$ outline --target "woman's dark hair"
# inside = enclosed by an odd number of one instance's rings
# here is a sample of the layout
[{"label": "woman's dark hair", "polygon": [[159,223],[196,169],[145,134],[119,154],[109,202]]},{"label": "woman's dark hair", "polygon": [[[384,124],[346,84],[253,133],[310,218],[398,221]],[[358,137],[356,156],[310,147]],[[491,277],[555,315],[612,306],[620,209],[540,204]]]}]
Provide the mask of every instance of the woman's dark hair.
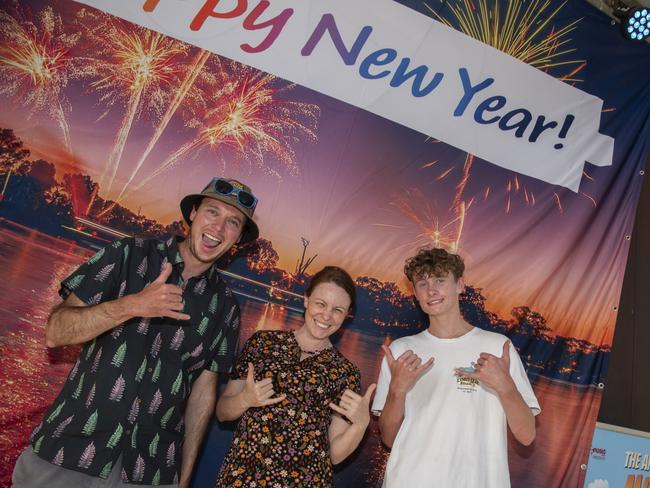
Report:
[{"label": "woman's dark hair", "polygon": [[356,298],[356,294],[354,282],[348,273],[340,267],[334,266],[326,266],[312,277],[310,282],[305,292],[305,294],[309,297],[317,286],[322,283],[334,283],[343,289],[349,296],[351,301],[350,310],[352,310],[354,306]]}]

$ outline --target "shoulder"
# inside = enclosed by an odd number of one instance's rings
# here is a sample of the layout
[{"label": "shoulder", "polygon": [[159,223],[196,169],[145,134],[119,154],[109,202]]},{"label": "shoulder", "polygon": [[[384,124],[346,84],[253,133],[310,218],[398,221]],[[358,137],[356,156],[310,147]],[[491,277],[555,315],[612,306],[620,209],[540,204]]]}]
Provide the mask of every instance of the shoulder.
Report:
[{"label": "shoulder", "polygon": [[254,343],[268,343],[285,342],[289,340],[290,331],[264,330],[254,332],[247,342]]},{"label": "shoulder", "polygon": [[500,355],[505,342],[510,340],[508,337],[500,333],[486,330],[476,327],[473,334],[473,340],[480,343],[489,352]]},{"label": "shoulder", "polygon": [[337,349],[335,349],[334,359],[336,366],[339,370],[344,371],[349,375],[360,377],[361,376],[360,369],[351,361],[347,358]]},{"label": "shoulder", "polygon": [[391,343],[390,348],[393,352],[397,351],[402,352],[411,348],[416,345],[426,341],[426,334],[428,333],[425,329],[424,331],[411,335],[402,337],[395,340]]}]

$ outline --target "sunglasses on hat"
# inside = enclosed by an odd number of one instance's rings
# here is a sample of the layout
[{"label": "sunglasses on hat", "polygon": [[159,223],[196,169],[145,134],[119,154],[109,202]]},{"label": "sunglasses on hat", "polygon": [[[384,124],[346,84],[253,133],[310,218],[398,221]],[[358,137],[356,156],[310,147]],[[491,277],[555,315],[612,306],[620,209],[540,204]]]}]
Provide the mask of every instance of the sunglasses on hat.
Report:
[{"label": "sunglasses on hat", "polygon": [[213,178],[207,187],[212,187],[216,192],[222,195],[227,196],[234,194],[241,205],[246,208],[253,210],[257,203],[257,198],[246,190],[238,188],[225,179],[219,178]]}]

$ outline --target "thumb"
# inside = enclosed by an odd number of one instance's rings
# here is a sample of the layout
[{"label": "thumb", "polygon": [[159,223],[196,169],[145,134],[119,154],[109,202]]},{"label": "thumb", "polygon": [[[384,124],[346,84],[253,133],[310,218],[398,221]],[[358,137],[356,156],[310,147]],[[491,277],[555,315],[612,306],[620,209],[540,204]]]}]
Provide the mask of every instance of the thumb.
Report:
[{"label": "thumb", "polygon": [[387,345],[382,345],[381,347],[384,352],[386,358],[389,366],[395,361],[394,357],[390,349]]},{"label": "thumb", "polygon": [[249,383],[254,383],[255,379],[255,373],[253,364],[250,361],[248,364],[247,379],[245,380]]},{"label": "thumb", "polygon": [[156,283],[165,284],[167,280],[171,274],[172,270],[172,266],[171,263],[167,262],[163,266],[159,275],[154,281],[154,283]]},{"label": "thumb", "polygon": [[503,346],[503,350],[501,358],[505,360],[509,363],[510,359],[509,350],[510,342],[509,340],[505,342]]},{"label": "thumb", "polygon": [[376,383],[370,384],[363,396],[363,399],[369,403],[370,399],[372,395],[376,389]]}]

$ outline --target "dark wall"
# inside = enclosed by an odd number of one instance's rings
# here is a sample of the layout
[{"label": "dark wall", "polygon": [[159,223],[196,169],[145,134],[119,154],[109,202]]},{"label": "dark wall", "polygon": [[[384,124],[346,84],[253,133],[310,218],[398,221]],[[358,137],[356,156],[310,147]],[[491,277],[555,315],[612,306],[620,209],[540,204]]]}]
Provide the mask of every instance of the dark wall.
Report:
[{"label": "dark wall", "polygon": [[[650,209],[650,177],[646,173],[637,212],[622,292],[605,389],[598,420],[610,424],[650,432],[650,416],[647,409],[650,404]],[[650,170],[650,161],[645,170]]]}]

